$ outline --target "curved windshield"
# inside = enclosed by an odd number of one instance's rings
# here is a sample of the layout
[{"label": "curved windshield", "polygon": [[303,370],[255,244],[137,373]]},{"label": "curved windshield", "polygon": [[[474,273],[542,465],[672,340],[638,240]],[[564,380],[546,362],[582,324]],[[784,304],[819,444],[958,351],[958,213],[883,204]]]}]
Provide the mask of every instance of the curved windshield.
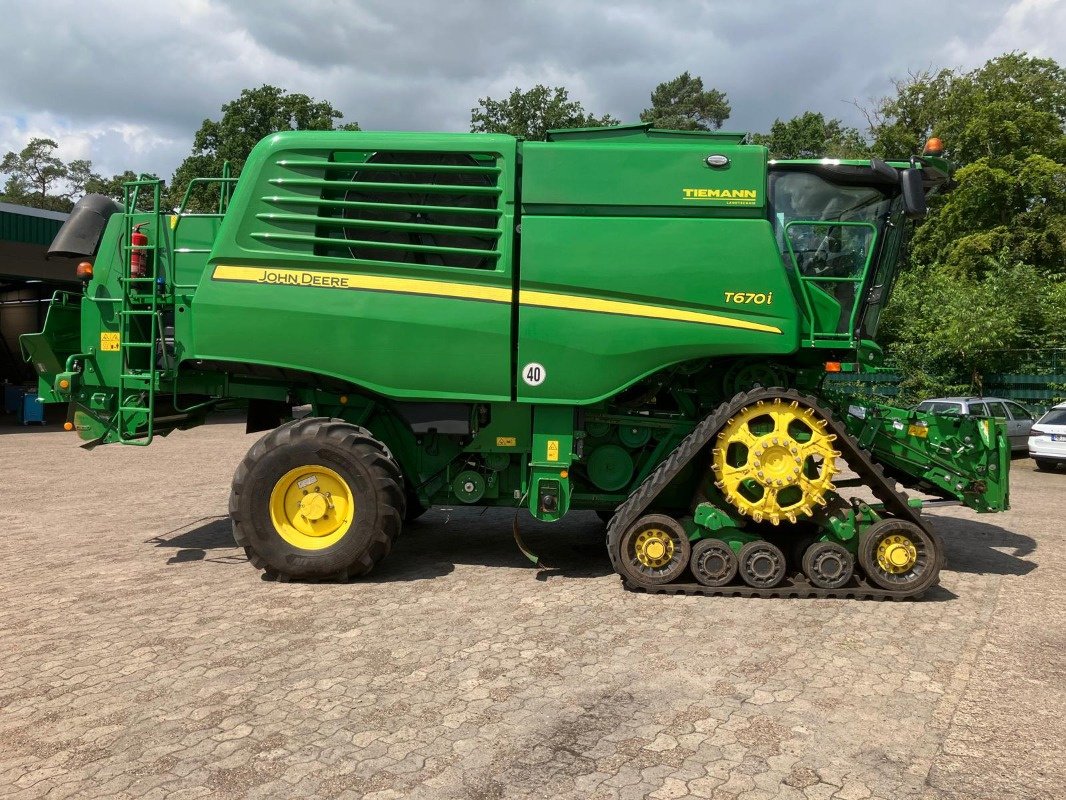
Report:
[{"label": "curved windshield", "polygon": [[877,228],[890,210],[893,201],[876,187],[841,185],[830,183],[814,173],[799,171],[784,171],[771,174],[770,193],[772,218],[780,252],[787,266],[792,266],[788,244],[796,256],[796,262],[802,274],[812,276],[849,277],[857,275],[864,266],[875,231],[869,227],[790,224],[808,222],[850,222],[871,223]]},{"label": "curved windshield", "polygon": [[812,339],[850,341],[858,325],[862,292],[872,260],[893,207],[893,198],[882,189],[864,182],[854,173],[838,184],[826,179],[813,168],[809,169],[773,169],[769,177],[769,209],[779,251],[786,268],[796,273],[807,311]]}]

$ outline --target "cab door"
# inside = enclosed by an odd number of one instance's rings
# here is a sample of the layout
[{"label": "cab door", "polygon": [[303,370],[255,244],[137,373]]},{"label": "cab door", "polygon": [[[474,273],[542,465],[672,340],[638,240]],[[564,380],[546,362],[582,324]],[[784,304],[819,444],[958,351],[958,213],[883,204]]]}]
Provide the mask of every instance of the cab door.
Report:
[{"label": "cab door", "polygon": [[1033,423],[1033,416],[1023,407],[1017,403],[1011,402],[1006,402],[1007,410],[1010,415],[1010,420],[1008,424],[1008,429],[1013,440],[1016,435],[1018,448],[1027,447],[1027,441],[1030,434]]},{"label": "cab door", "polygon": [[990,416],[994,417],[998,421],[1006,424],[1007,434],[1012,450],[1026,446],[1027,432],[1022,433],[1018,420],[1012,419],[1008,413],[1005,403],[1000,401],[988,401],[987,404]]}]

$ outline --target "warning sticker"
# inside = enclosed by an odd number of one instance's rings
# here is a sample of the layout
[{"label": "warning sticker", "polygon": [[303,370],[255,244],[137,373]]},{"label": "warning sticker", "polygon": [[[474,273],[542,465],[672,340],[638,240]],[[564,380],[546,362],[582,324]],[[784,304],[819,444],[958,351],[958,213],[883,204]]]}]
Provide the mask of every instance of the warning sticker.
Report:
[{"label": "warning sticker", "polygon": [[547,440],[547,461],[555,462],[559,460],[559,440]]},{"label": "warning sticker", "polygon": [[516,437],[505,437],[501,436],[496,438],[496,447],[515,447],[517,443]]},{"label": "warning sticker", "polygon": [[100,350],[103,352],[117,352],[120,348],[120,334],[117,332],[101,332],[100,337]]}]

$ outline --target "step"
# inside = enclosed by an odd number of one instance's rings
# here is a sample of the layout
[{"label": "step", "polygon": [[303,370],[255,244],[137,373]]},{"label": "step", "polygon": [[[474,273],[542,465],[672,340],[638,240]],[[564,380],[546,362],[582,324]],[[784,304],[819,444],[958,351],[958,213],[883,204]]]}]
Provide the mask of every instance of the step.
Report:
[{"label": "step", "polygon": [[154,379],[144,376],[138,376],[134,377],[127,377],[122,379],[122,385],[124,389],[137,389],[150,390],[154,384]]}]

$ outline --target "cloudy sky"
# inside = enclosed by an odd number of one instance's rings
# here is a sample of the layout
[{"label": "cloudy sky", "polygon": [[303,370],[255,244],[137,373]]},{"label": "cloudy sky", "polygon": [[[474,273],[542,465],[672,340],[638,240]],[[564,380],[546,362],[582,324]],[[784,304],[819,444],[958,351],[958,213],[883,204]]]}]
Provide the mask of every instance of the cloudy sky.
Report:
[{"label": "cloudy sky", "polygon": [[592,112],[635,121],[655,84],[688,70],[727,93],[734,111],[726,130],[766,130],[774,120],[813,109],[858,126],[863,119],[855,105],[891,91],[891,80],[928,67],[973,67],[1000,53],[1016,49],[1066,62],[1066,0],[823,0],[274,0],[172,0],[168,2],[0,0],[0,153],[21,148],[31,136],[48,136],[59,141],[63,158],[90,158],[104,175],[128,169],[169,175],[190,149],[194,130],[243,88],[269,83],[327,100],[366,130],[466,130],[478,97],[506,95],[514,86],[563,85]]}]

